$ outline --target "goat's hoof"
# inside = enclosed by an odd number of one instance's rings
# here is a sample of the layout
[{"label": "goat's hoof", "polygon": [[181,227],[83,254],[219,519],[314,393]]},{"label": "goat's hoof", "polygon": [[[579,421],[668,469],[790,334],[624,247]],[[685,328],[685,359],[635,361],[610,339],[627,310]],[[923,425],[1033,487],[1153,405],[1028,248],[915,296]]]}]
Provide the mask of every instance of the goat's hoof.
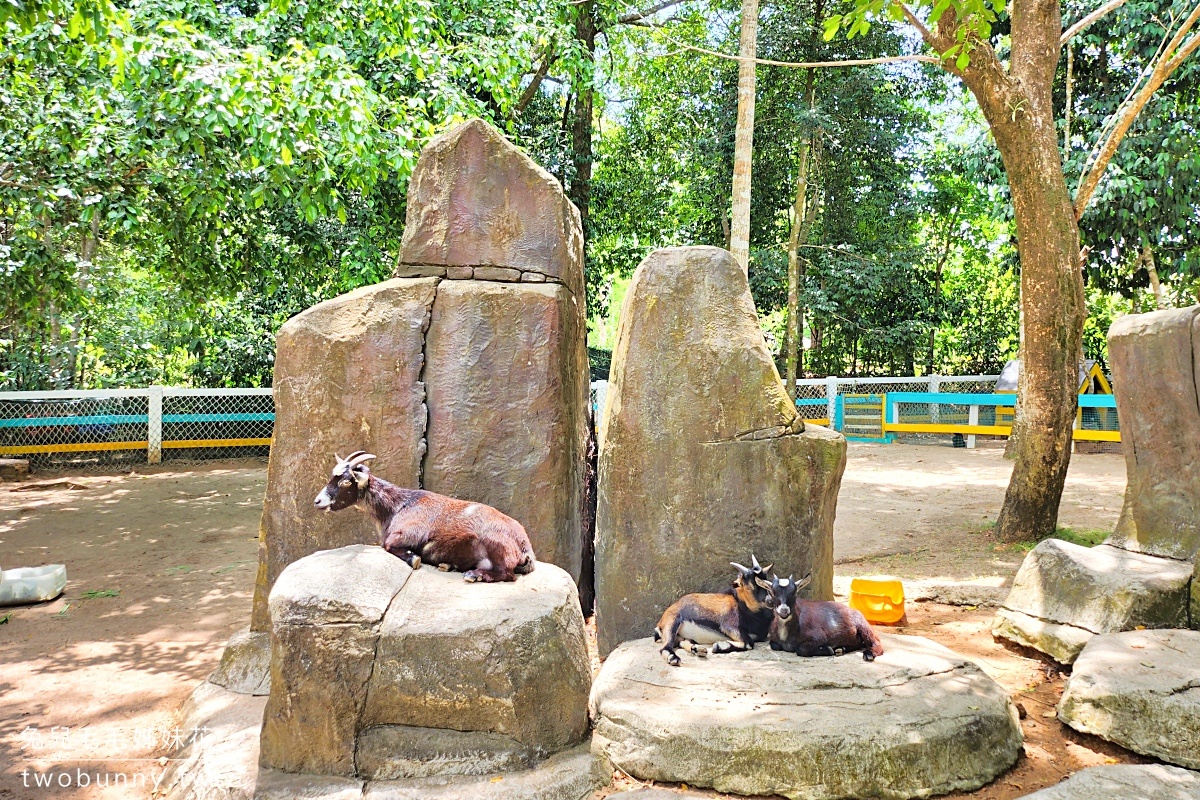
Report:
[{"label": "goat's hoof", "polygon": [[414,555],[409,563],[410,567],[414,570],[419,569],[422,564],[421,558]]},{"label": "goat's hoof", "polygon": [[722,654],[730,652],[731,648],[728,642],[717,642],[711,647],[711,652],[715,654]]},{"label": "goat's hoof", "polygon": [[833,656],[841,656],[845,654],[845,648],[837,648],[833,650]]},{"label": "goat's hoof", "polygon": [[871,662],[875,660],[875,655],[868,650],[864,652],[864,656],[863,654],[864,661]]},{"label": "goat's hoof", "polygon": [[479,582],[480,579],[478,575],[469,572],[464,574],[464,582],[471,583]]},{"label": "goat's hoof", "polygon": [[660,652],[668,665],[673,666],[679,666],[681,662],[678,655],[668,650],[664,649],[660,651]]},{"label": "goat's hoof", "polygon": [[659,642],[662,638],[661,634],[661,630],[657,627],[653,630],[653,638],[655,642]]},{"label": "goat's hoof", "polygon": [[694,655],[700,658],[706,658],[708,654],[708,648],[704,647],[697,646],[694,651]]},{"label": "goat's hoof", "polygon": [[438,570],[443,572],[447,572],[451,570],[451,565],[443,563],[437,565]]}]

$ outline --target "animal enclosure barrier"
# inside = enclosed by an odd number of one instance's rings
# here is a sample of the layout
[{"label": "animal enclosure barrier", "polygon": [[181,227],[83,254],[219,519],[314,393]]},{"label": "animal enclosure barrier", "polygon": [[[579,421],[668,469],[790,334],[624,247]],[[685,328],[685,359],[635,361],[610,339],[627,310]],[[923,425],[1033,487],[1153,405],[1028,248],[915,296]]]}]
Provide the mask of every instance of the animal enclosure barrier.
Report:
[{"label": "animal enclosure barrier", "polygon": [[0,392],[0,457],[27,457],[35,468],[108,471],[145,463],[267,455],[275,419],[271,389],[195,389],[151,387],[140,389],[26,392]]},{"label": "animal enclosure barrier", "polygon": [[[999,375],[939,376],[896,378],[832,378],[797,380],[797,409],[806,420],[815,424],[831,426],[852,441],[893,442],[900,436],[953,436],[972,449],[976,444],[976,436],[1008,437],[1015,414],[1015,393],[994,391]],[[1117,443],[1121,442],[1115,398],[1112,394],[1079,394],[1073,437],[1075,441]]]}]

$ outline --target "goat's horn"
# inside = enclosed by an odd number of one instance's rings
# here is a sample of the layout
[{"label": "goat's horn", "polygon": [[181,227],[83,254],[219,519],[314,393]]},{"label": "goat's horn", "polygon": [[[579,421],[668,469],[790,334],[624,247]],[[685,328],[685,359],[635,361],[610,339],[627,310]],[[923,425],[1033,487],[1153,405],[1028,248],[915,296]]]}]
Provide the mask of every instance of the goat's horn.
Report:
[{"label": "goat's horn", "polygon": [[752,553],[752,566],[755,571],[759,571],[762,569],[759,562],[756,557],[756,555]]},{"label": "goat's horn", "polygon": [[364,462],[375,459],[375,455],[367,453],[364,451],[359,451],[350,457],[346,467],[352,468],[364,463]]},{"label": "goat's horn", "polygon": [[734,566],[742,575],[752,572],[752,570],[736,562],[730,562],[731,566]]},{"label": "goat's horn", "polygon": [[773,569],[773,564],[766,565],[768,566],[762,568],[763,573],[768,572],[769,572]]},{"label": "goat's horn", "polygon": [[344,460],[342,457],[335,452],[335,458],[339,464],[343,462]]}]

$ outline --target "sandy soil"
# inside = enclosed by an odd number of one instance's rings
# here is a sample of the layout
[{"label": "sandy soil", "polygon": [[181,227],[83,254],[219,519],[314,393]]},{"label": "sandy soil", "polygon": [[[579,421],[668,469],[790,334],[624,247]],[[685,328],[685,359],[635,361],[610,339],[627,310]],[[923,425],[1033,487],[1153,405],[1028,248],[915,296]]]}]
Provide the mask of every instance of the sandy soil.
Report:
[{"label": "sandy soil", "polygon": [[[0,798],[128,798],[149,796],[148,788],[116,787],[119,775],[151,787],[163,769],[155,758],[168,751],[175,736],[174,714],[196,683],[212,671],[229,636],[248,622],[256,564],[258,520],[265,477],[265,462],[241,461],[123,476],[56,479],[37,485],[0,486],[0,564],[6,568],[65,562],[69,581],[65,595],[49,604],[15,609],[0,631]],[[35,788],[38,774],[55,780],[56,788]],[[99,782],[111,783],[107,790],[94,787]],[[84,774],[91,785],[79,789]]]},{"label": "sandy soil", "polygon": [[[0,799],[52,798],[146,798],[175,737],[189,733],[173,729],[175,712],[197,682],[213,670],[227,637],[248,622],[254,576],[255,542],[266,464],[240,461],[142,472],[126,476],[68,478],[0,488],[0,564],[7,568],[66,562],[70,581],[62,599],[16,610],[0,626]],[[1000,505],[1010,468],[998,450],[853,444],[840,498],[834,544],[839,574],[892,573],[906,578],[985,579],[1001,585],[1010,580],[1024,552],[996,547],[988,527]],[[990,611],[923,603],[911,605],[906,632],[920,633],[975,658],[1025,706],[1026,755],[1012,771],[970,798],[1007,800],[1054,783],[1074,770],[1111,759],[1136,760],[1122,750],[1071,732],[1051,717],[1063,679],[1039,659],[997,644],[988,633]],[[1125,464],[1118,455],[1079,455],[1073,459],[1060,524],[1079,529],[1110,529],[1120,510]],[[140,777],[146,788],[113,787],[118,773]],[[53,788],[34,788],[37,774],[57,781]],[[83,772],[93,784],[82,788],[73,784]],[[616,790],[637,783],[619,776]],[[107,777],[110,787],[97,789],[97,776]]]}]

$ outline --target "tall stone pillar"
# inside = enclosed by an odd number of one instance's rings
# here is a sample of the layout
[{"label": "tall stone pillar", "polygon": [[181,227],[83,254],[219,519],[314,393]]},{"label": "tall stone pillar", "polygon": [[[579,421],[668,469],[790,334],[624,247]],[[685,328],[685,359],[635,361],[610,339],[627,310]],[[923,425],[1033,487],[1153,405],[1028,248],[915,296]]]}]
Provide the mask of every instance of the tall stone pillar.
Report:
[{"label": "tall stone pillar", "polygon": [[839,433],[804,423],[787,396],[762,335],[745,275],[727,251],[709,247],[657,249],[641,263],[632,279],[621,314],[606,405],[600,429],[596,572],[598,640],[602,657],[623,641],[648,636],[664,609],[683,593],[720,590],[736,575],[729,561],[748,562],[751,552],[783,574],[813,575],[809,596],[832,600],[833,526],[837,495],[846,461],[846,442]]},{"label": "tall stone pillar", "polygon": [[314,306],[286,323],[278,335],[275,374],[276,421],[260,537],[260,560],[252,629],[268,630],[267,595],[283,567],[313,552],[358,543],[377,543],[377,534],[363,514],[317,512],[311,501],[328,478],[335,454],[362,449],[378,454],[372,470],[389,481],[493,505],[525,525],[539,560],[556,564],[579,580],[584,533],[582,521],[586,474],[588,381],[582,235],[578,214],[555,180],[488,124],[473,119],[434,139],[421,154],[410,184],[405,232],[397,277]]}]

